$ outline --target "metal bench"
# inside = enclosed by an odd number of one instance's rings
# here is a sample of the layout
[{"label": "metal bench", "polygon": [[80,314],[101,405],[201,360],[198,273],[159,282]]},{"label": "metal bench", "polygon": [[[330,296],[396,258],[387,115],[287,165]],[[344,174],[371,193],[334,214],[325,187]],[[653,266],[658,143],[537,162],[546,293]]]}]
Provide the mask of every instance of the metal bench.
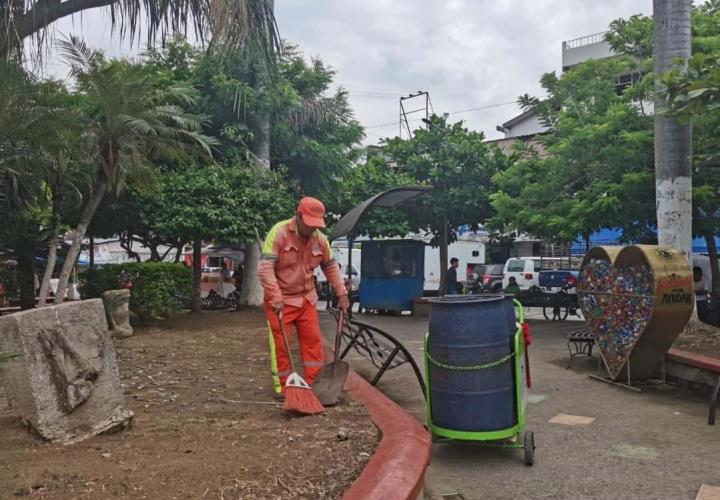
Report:
[{"label": "metal bench", "polygon": [[[708,425],[715,425],[716,417],[716,411],[720,403],[720,364],[716,358],[697,354],[679,349],[675,348],[671,348],[666,356],[666,361],[670,361],[701,370],[710,374],[715,378],[715,384],[710,386],[710,391],[708,415]],[[666,366],[664,363],[662,367],[663,379],[665,378]]]},{"label": "metal bench", "polygon": [[[396,338],[373,325],[363,322],[350,319],[346,319],[344,323],[342,340],[345,345],[339,355],[339,359],[344,359],[352,348],[373,364],[378,370],[370,382],[375,387],[386,371],[409,363],[411,366],[425,398],[425,384],[419,368],[412,355]],[[338,316],[338,310],[329,310],[337,322]]]},{"label": "metal bench", "polygon": [[567,344],[570,355],[566,369],[569,369],[574,358],[581,356],[592,357],[593,348],[595,344],[595,340],[590,329],[588,327],[571,332],[567,337]]}]

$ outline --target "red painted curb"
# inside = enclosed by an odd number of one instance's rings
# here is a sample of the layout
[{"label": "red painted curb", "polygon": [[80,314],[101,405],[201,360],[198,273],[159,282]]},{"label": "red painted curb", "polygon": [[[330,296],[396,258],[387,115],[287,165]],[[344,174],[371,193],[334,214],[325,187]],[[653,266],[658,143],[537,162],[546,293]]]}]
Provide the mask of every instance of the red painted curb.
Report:
[{"label": "red painted curb", "polygon": [[352,398],[366,406],[374,422],[379,428],[382,434],[381,442],[365,468],[342,498],[346,500],[361,500],[416,499],[422,490],[425,471],[430,459],[431,442],[429,433],[421,424],[398,405],[366,381],[351,369],[344,388]]},{"label": "red painted curb", "polygon": [[718,373],[720,373],[720,359],[708,356],[701,355],[680,349],[674,348],[670,348],[666,356],[666,359],[672,361],[694,367],[699,368]]}]

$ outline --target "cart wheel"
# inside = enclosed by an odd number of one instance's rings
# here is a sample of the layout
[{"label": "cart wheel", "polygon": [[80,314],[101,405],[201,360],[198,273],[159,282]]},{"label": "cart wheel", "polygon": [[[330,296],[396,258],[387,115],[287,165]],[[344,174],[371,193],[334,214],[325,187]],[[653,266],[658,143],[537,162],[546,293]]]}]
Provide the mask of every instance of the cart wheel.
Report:
[{"label": "cart wheel", "polygon": [[568,308],[554,307],[543,307],[543,315],[547,321],[564,321],[568,316],[569,312]]},{"label": "cart wheel", "polygon": [[524,460],[526,465],[531,466],[534,464],[534,449],[535,451],[534,433],[531,431],[525,431],[524,436]]}]

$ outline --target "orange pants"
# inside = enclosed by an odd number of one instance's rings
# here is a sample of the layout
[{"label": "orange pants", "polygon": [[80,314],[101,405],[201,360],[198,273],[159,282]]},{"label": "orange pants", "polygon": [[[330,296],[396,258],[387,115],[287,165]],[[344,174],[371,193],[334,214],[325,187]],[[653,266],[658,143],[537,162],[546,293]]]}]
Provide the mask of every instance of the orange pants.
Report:
[{"label": "orange pants", "polygon": [[[303,378],[311,385],[323,365],[323,343],[316,306],[304,299],[303,307],[285,306],[283,310],[283,320],[285,331],[288,336],[288,343],[292,337],[292,328],[294,324],[297,333],[303,365]],[[283,391],[285,386],[285,382],[291,371],[290,360],[283,340],[277,315],[273,311],[269,303],[265,303],[265,314],[273,334],[278,373]]]}]

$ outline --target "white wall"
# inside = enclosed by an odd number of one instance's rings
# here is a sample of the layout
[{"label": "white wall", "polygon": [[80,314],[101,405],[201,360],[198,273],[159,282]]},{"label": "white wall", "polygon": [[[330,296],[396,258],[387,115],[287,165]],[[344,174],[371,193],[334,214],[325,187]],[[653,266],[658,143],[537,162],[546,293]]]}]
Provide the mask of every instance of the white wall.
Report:
[{"label": "white wall", "polygon": [[532,114],[510,127],[506,127],[505,132],[505,138],[519,137],[522,136],[535,135],[546,131],[549,129],[541,124],[537,115]]}]

